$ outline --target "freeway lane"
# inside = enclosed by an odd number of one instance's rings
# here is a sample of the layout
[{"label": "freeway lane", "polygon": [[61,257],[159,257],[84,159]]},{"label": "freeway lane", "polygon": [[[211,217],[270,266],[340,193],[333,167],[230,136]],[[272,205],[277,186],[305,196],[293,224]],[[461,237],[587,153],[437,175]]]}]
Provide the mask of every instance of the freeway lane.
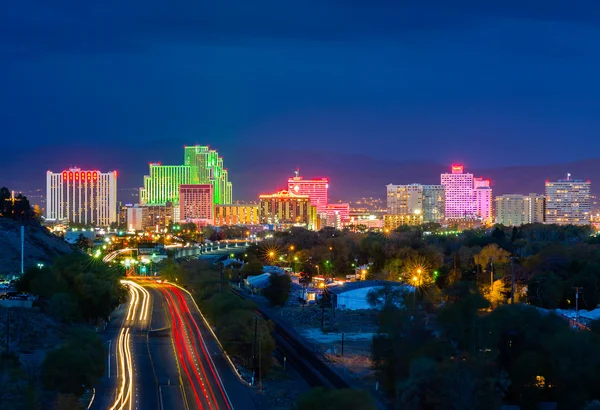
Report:
[{"label": "freeway lane", "polygon": [[173,339],[181,372],[184,383],[187,400],[190,409],[252,410],[256,408],[247,388],[240,380],[228,361],[221,351],[215,336],[205,323],[200,312],[191,297],[187,292],[176,286],[168,284],[163,284],[158,287],[162,293],[166,302],[172,327]]},{"label": "freeway lane", "polygon": [[192,407],[198,409],[232,409],[231,404],[217,371],[207,350],[202,337],[189,309],[180,289],[166,284],[161,289],[169,310],[173,339],[182,375],[186,380],[186,390],[191,394],[188,394],[188,404]]}]

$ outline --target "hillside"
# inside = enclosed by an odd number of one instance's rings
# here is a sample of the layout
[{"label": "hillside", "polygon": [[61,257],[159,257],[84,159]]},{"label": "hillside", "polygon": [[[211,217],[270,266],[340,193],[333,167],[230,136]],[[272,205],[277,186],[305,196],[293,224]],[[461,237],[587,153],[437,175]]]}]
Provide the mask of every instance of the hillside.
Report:
[{"label": "hillside", "polygon": [[[36,221],[33,221],[25,224],[25,250],[24,255],[25,269],[36,266],[39,262],[46,263],[51,261],[54,257],[72,252],[73,250],[70,245],[54,235]],[[14,274],[20,272],[20,223],[14,220],[0,217],[0,275]]]}]

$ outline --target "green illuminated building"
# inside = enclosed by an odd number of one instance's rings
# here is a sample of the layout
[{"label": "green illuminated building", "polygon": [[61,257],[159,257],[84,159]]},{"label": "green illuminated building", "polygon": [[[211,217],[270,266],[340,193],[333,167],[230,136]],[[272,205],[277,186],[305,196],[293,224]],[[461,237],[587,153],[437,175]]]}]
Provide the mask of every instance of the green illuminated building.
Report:
[{"label": "green illuminated building", "polygon": [[215,150],[210,150],[208,146],[186,146],[184,154],[184,165],[190,167],[190,184],[212,184],[214,188],[214,200],[215,204],[232,204],[232,186],[228,179],[228,172],[223,166],[223,160]]},{"label": "green illuminated building", "polygon": [[215,150],[211,150],[206,146],[191,146],[184,148],[184,165],[162,165],[158,163],[150,163],[150,174],[144,177],[144,187],[140,189],[140,203],[146,205],[163,205],[168,202],[179,203],[179,190],[181,184],[212,184],[214,188],[214,204],[232,204],[232,186],[228,179],[228,171],[223,168],[223,160]]}]

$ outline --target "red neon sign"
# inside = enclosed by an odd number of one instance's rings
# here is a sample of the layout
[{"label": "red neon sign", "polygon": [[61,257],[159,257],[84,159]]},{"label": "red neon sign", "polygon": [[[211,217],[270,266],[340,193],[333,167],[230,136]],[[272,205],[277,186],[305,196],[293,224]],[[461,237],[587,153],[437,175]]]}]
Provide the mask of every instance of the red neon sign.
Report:
[{"label": "red neon sign", "polygon": [[71,170],[69,173],[69,180],[73,180],[73,173]]},{"label": "red neon sign", "polygon": [[92,178],[91,173],[90,171],[87,171],[86,175],[86,179],[87,181],[91,181]]},{"label": "red neon sign", "polygon": [[64,171],[63,170],[62,175],[63,180],[65,180],[66,182],[67,178],[67,173],[68,172]]},{"label": "red neon sign", "polygon": [[454,163],[451,167],[453,173],[463,173],[464,167],[463,165],[454,165]]},{"label": "red neon sign", "polygon": [[98,179],[98,173],[99,172],[95,171],[93,173],[93,179],[96,180]]}]

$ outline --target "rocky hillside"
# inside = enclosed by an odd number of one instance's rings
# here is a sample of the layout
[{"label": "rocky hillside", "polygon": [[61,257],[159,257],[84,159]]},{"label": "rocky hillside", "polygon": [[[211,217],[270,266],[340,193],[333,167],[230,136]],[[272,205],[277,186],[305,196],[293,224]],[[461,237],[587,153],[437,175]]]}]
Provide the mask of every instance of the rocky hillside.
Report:
[{"label": "rocky hillside", "polygon": [[[50,233],[46,228],[42,226],[36,221],[32,221],[25,224],[25,250],[24,255],[25,269],[36,266],[39,262],[47,263],[57,256],[73,252],[73,248],[60,238]],[[20,272],[20,223],[14,220],[0,217],[0,275],[14,274]]]}]

